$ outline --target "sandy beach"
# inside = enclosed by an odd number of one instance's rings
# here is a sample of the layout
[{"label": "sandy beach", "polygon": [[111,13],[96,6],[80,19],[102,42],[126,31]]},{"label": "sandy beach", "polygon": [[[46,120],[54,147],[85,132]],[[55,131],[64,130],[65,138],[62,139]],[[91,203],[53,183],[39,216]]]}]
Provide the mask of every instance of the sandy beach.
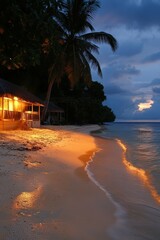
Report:
[{"label": "sandy beach", "polygon": [[92,132],[101,128],[97,125],[87,125],[85,126],[44,126],[40,128],[28,130],[2,131],[0,135],[0,236],[0,240],[98,240],[117,240],[121,239],[128,240],[141,240],[146,239],[157,240],[160,234],[159,225],[160,209],[159,202],[159,198],[153,193],[153,189],[144,175],[143,172],[135,170],[131,165],[126,165],[126,157],[125,150],[116,139],[103,139]]},{"label": "sandy beach", "polygon": [[3,240],[52,240],[85,240],[110,239],[107,233],[107,229],[109,229],[115,221],[115,206],[105,195],[89,178],[84,168],[95,152],[99,150],[93,137],[89,134],[91,131],[99,129],[97,125],[81,126],[69,126],[61,127],[53,126],[49,129],[48,127],[26,131],[18,130],[6,132],[8,131],[0,132],[0,194],[0,203],[1,207],[0,214],[0,239]]}]

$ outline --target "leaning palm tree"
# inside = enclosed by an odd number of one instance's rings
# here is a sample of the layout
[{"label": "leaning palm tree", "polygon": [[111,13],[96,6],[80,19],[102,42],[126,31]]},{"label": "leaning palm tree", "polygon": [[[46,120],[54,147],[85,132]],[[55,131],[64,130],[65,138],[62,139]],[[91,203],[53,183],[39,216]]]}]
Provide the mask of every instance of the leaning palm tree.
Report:
[{"label": "leaning palm tree", "polygon": [[102,71],[99,63],[94,54],[99,52],[99,48],[95,43],[106,43],[110,45],[113,51],[115,51],[117,47],[117,42],[115,38],[110,34],[105,32],[95,32],[94,28],[91,23],[93,16],[94,12],[101,6],[98,0],[65,0],[60,2],[62,7],[54,16],[54,23],[56,27],[56,31],[58,39],[59,47],[50,70],[49,75],[49,83],[43,115],[43,118],[46,113],[49,101],[52,88],[54,82],[60,82],[63,75],[66,74],[70,82],[71,88],[73,88],[77,82],[83,79],[84,83],[88,86],[92,81],[91,68],[93,67],[97,69],[98,75],[102,77]]}]

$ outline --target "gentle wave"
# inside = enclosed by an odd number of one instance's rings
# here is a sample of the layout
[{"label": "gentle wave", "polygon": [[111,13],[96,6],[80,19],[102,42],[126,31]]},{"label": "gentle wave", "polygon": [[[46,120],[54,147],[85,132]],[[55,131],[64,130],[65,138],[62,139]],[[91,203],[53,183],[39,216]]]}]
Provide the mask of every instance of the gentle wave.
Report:
[{"label": "gentle wave", "polygon": [[[87,163],[85,167],[85,171],[86,171],[89,178],[100,190],[104,192],[108,199],[113,203],[116,208],[115,216],[118,218],[121,217],[121,218],[126,215],[126,212],[122,206],[113,199],[111,194],[107,191],[107,189],[97,181],[93,173],[94,172],[91,172],[89,168],[91,162],[92,163],[94,161],[94,157],[97,152],[102,150],[100,149],[98,149],[98,150],[94,152],[92,156],[91,156],[89,161]],[[122,219],[121,220],[122,222]]]},{"label": "gentle wave", "polygon": [[[107,124],[103,130],[95,135],[101,139],[107,139],[115,142],[115,139],[117,139],[116,143],[122,151],[120,156],[112,159],[112,153],[107,147],[107,142],[99,141],[98,143],[104,152],[97,158],[98,154],[94,157],[94,155],[88,165],[88,175],[93,182],[106,194],[107,198],[109,197],[113,203],[116,202],[122,211],[122,216],[120,210],[120,216],[117,216],[117,222],[107,231],[113,240],[117,240],[121,239],[126,240],[141,240],[150,239],[155,240],[159,239],[160,233],[159,223],[160,215],[160,169],[160,163],[159,159],[160,153],[160,124],[156,125],[150,124]],[[137,129],[144,130],[142,135]],[[114,164],[118,164],[115,170],[114,172]],[[117,150],[116,145],[111,151]],[[97,161],[101,158],[102,156],[102,161]],[[115,210],[119,212],[119,208]],[[108,170],[111,171],[108,175]],[[102,176],[101,173],[101,167],[102,169]],[[120,163],[116,161],[120,160]]]},{"label": "gentle wave", "polygon": [[133,237],[132,239],[131,237],[133,234],[131,227],[128,223],[128,210],[125,208],[113,198],[110,192],[101,184],[99,182],[95,177],[94,173],[90,170],[90,166],[91,164],[94,160],[94,158],[97,152],[101,151],[103,149],[98,149],[98,150],[94,152],[90,158],[90,160],[86,163],[85,170],[90,180],[102,191],[115,207],[115,212],[114,214],[115,218],[115,222],[108,230],[107,228],[107,232],[109,235],[113,240],[117,240],[121,239],[128,240],[129,238],[132,240],[135,238]]},{"label": "gentle wave", "polygon": [[123,150],[123,162],[128,169],[133,172],[137,175],[143,180],[145,184],[149,189],[154,199],[159,203],[160,203],[160,196],[155,188],[150,181],[150,180],[145,170],[136,167],[127,160],[126,156],[127,148],[123,142],[119,139],[116,139],[117,143],[120,145]]}]

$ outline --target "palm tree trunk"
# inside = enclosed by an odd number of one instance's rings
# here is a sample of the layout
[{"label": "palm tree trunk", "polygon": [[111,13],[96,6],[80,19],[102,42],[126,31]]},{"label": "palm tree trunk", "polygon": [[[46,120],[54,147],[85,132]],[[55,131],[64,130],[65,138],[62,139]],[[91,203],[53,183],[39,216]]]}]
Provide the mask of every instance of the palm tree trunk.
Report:
[{"label": "palm tree trunk", "polygon": [[75,46],[73,44],[73,58],[74,72],[74,83],[76,83],[77,79],[76,79],[78,75],[77,73],[77,69],[76,58]]},{"label": "palm tree trunk", "polygon": [[54,81],[54,79],[52,75],[53,70],[53,66],[52,66],[49,76],[49,83],[48,87],[45,101],[44,106],[42,113],[42,115],[41,119],[42,123],[44,123],[46,115],[48,108],[49,103],[52,89]]}]

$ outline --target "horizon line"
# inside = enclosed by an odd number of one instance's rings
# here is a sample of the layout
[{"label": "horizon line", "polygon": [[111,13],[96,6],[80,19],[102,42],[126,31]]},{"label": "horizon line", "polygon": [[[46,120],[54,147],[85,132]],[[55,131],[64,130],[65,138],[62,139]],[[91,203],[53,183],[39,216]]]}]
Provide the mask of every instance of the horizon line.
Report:
[{"label": "horizon line", "polygon": [[124,119],[117,119],[119,120],[115,120],[115,122],[160,122],[160,119],[154,120],[156,119],[152,119],[151,121],[151,119],[147,119],[143,120],[145,119],[141,119],[133,120],[135,119],[130,120]]}]

